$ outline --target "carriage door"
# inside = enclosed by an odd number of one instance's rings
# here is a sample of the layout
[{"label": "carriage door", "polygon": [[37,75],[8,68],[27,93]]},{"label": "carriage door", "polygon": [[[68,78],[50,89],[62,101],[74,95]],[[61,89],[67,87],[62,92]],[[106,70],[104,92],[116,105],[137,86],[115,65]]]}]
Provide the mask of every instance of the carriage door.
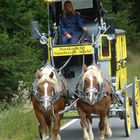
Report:
[{"label": "carriage door", "polygon": [[101,35],[100,38],[100,46],[98,50],[98,62],[97,62],[100,66],[102,70],[106,71],[106,73],[108,73],[111,77],[111,43],[109,39],[108,40],[108,35]]},{"label": "carriage door", "polygon": [[120,84],[120,88],[122,88],[127,85],[127,65],[125,64],[127,64],[126,60],[127,56],[126,49],[126,39],[125,35],[121,35],[121,40],[122,54],[121,65],[121,69]]},{"label": "carriage door", "polygon": [[116,67],[116,79],[117,85],[116,90],[118,89],[122,89],[127,83],[127,73],[126,60],[127,56],[126,49],[126,39],[125,34],[120,34],[116,36],[116,58],[117,62]]}]

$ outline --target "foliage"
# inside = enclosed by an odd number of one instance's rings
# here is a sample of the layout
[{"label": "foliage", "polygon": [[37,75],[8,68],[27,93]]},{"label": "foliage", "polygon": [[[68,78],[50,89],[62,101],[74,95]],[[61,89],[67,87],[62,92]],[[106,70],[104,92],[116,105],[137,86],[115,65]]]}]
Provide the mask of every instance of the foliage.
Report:
[{"label": "foliage", "polygon": [[[35,67],[36,69],[41,63],[39,60],[39,56],[36,54],[41,54],[41,50],[40,49],[36,49],[32,47],[28,46],[25,47],[25,43],[22,44],[17,42],[20,40],[16,38],[12,39],[10,39],[6,33],[0,35],[0,40],[1,44],[0,49],[0,54],[1,58],[0,63],[0,72],[1,76],[0,83],[0,97],[1,101],[4,100],[5,100],[8,102],[10,102],[17,93],[18,85],[19,85],[19,81],[23,81],[21,80],[28,82],[28,84],[31,83],[32,78],[35,71]],[[31,43],[28,45],[32,45],[32,41]],[[30,78],[30,82],[29,80]]]},{"label": "foliage", "polygon": [[122,29],[126,31],[127,38],[127,42],[128,44],[133,43],[137,41],[139,37],[138,38],[138,33],[136,33],[137,24],[130,18],[131,14],[130,14],[132,10],[132,4],[134,3],[130,2],[127,2],[127,5],[126,2],[127,1],[120,1],[118,0],[116,4],[118,4],[116,9],[119,10],[116,13],[112,12],[112,9],[110,1],[109,3],[110,0],[105,1],[108,3],[106,5],[108,9],[107,17],[108,16],[114,17],[115,23],[115,28],[117,28]]},{"label": "foliage", "polygon": [[2,112],[0,118],[0,127],[1,131],[0,136],[0,140],[25,140],[38,139],[39,136],[38,131],[37,120],[35,116],[33,111],[27,110],[24,108],[20,106],[16,108],[11,108]]},{"label": "foliage", "polygon": [[[137,76],[139,80],[140,78],[140,71],[139,73],[140,65],[140,61],[136,61],[140,59],[139,58],[140,52],[139,54],[140,50],[140,43],[136,45],[134,49],[134,46],[131,46],[131,49],[129,49],[128,54],[128,61],[129,63],[127,65],[127,69],[128,79],[128,83],[132,83],[134,81],[134,77]],[[133,50],[135,51],[132,51]]]},{"label": "foliage", "polygon": [[41,67],[40,65],[43,64],[43,48],[41,48],[37,42],[37,41],[30,37],[30,28],[29,30],[30,21],[35,20],[39,20],[40,22],[40,29],[48,31],[46,30],[48,29],[44,26],[46,22],[47,18],[47,12],[46,7],[40,2],[42,1],[34,0],[29,1],[25,0],[21,1],[17,0],[1,0],[0,7],[0,20],[1,18],[0,27],[0,76],[1,74],[0,83],[0,96],[1,102],[6,100],[7,102],[11,102],[11,101],[15,96],[17,94],[18,84],[19,86],[19,81],[25,81],[26,84],[31,86],[32,81],[34,72],[35,72],[35,69]]},{"label": "foliage", "polygon": [[131,15],[130,18],[132,19],[133,23],[135,23],[137,26],[137,32],[139,32],[140,34],[140,14],[138,14],[139,12],[140,4],[139,0],[130,0],[133,2],[132,5]]},{"label": "foliage", "polygon": [[[11,107],[7,110],[3,110],[5,111],[1,112],[0,119],[0,129],[1,131],[0,136],[0,140],[37,140],[39,139],[38,124],[35,114],[31,105],[29,104],[25,106],[24,107],[21,103],[18,107]],[[69,112],[64,114],[66,115],[64,116],[75,116],[79,115],[75,112]],[[66,123],[69,120],[64,119],[61,123],[62,125]]]}]

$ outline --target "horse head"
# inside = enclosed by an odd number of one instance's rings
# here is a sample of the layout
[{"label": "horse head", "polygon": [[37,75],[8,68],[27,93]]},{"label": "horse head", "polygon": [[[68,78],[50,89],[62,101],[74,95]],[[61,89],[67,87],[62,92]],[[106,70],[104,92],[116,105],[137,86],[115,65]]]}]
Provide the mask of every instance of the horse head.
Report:
[{"label": "horse head", "polygon": [[42,69],[44,70],[37,70],[36,73],[37,78],[39,79],[37,83],[37,89],[39,97],[39,101],[42,106],[43,110],[47,111],[50,110],[51,106],[51,103],[54,92],[56,89],[56,85],[57,81],[56,76],[54,72],[51,68],[52,67],[46,67],[44,68]]},{"label": "horse head", "polygon": [[84,73],[83,80],[83,90],[86,97],[86,101],[87,100],[89,104],[93,105],[94,104],[98,101],[99,94],[100,92],[100,88],[103,82],[103,79],[102,79],[100,71],[98,67],[94,65],[90,65],[88,68],[84,63],[83,68]]}]

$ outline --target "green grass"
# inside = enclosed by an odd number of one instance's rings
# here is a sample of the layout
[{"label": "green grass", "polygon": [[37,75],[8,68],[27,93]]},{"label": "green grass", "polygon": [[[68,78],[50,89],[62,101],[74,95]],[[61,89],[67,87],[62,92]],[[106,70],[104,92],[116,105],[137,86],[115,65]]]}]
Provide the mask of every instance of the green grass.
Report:
[{"label": "green grass", "polygon": [[0,114],[0,140],[33,140],[38,139],[38,126],[37,121],[34,115],[34,112],[32,111],[25,111],[25,108],[21,107],[17,107],[19,108],[12,108],[8,110],[6,110]]},{"label": "green grass", "polygon": [[[38,140],[39,138],[38,127],[38,123],[34,113],[34,111],[32,107],[29,108],[31,109],[28,109],[22,106],[17,107],[19,108],[11,108],[2,112],[1,111],[0,118],[0,140]],[[69,112],[64,115],[64,116],[68,116],[72,115],[73,116],[78,114],[74,112],[69,113]],[[69,121],[69,120],[64,119],[61,123],[62,125]],[[26,107],[28,107],[27,105]]]},{"label": "green grass", "polygon": [[139,80],[140,78],[140,51],[134,52],[133,51],[133,54],[131,50],[128,50],[128,58],[127,63],[128,61],[127,68],[128,82],[129,83],[133,82],[135,76],[137,76]]}]

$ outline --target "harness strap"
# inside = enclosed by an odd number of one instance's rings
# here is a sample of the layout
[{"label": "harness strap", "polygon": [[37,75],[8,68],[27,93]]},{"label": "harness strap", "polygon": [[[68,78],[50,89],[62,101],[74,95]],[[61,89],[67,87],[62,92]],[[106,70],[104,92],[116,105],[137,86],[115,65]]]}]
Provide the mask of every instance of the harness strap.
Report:
[{"label": "harness strap", "polygon": [[[99,93],[97,95],[97,99],[95,103],[99,102],[104,98],[102,97],[107,96],[106,91],[106,85],[105,80],[107,79],[104,79],[100,87],[100,91],[98,92],[97,89],[93,88],[90,89],[90,88],[85,91],[85,92],[89,92],[89,89],[91,92]],[[88,101],[86,96],[83,90],[83,81],[81,80],[79,81],[78,82],[76,89],[77,94],[80,99],[81,100],[86,103],[90,104],[90,102]]]},{"label": "harness strap", "polygon": [[56,95],[52,97],[51,103],[53,104],[58,101],[61,96],[63,96],[63,92],[58,93],[60,94],[56,93],[54,94]]}]

